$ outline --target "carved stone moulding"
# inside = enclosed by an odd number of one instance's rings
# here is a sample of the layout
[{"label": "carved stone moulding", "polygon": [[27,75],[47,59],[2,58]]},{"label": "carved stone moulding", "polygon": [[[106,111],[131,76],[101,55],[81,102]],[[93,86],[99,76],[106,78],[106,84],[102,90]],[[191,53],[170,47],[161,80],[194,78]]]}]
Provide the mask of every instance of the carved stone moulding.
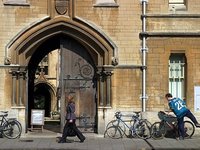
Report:
[{"label": "carved stone moulding", "polygon": [[68,13],[69,9],[69,0],[55,0],[55,8],[58,14],[63,15],[67,13]]}]

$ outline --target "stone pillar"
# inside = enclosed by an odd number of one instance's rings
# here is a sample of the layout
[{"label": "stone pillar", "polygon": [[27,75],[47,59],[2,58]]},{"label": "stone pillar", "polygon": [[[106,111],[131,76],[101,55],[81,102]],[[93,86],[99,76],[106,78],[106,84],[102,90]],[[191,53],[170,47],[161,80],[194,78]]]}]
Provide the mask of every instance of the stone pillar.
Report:
[{"label": "stone pillar", "polygon": [[19,95],[18,99],[19,101],[19,105],[22,106],[24,105],[24,93],[23,95],[24,91],[24,81],[26,78],[25,79],[26,72],[25,71],[21,71],[19,74],[19,83],[18,84],[19,92],[18,96]]},{"label": "stone pillar", "polygon": [[107,71],[105,71],[106,79],[106,106],[109,107],[111,106],[111,77],[112,73]]},{"label": "stone pillar", "polygon": [[102,74],[102,70],[101,67],[97,73],[99,81],[98,80],[99,94],[99,105],[100,107],[104,106],[104,79]]},{"label": "stone pillar", "polygon": [[25,79],[26,72],[24,71],[20,71],[20,69],[18,68],[14,68],[16,69],[11,69],[11,71],[9,72],[12,76],[12,106],[21,106],[23,105],[24,93],[24,82],[23,82]]},{"label": "stone pillar", "polygon": [[99,107],[110,107],[111,105],[111,75],[113,74],[112,69],[113,71],[113,66],[107,66],[103,67],[99,67],[99,69],[97,73],[99,77],[99,96],[100,94],[99,99]]},{"label": "stone pillar", "polygon": [[16,90],[17,80],[17,70],[12,70],[9,72],[12,76],[12,100],[11,104],[14,106],[18,105],[17,104]]},{"label": "stone pillar", "polygon": [[98,132],[99,134],[103,134],[105,130],[105,123],[106,113],[107,109],[111,108],[111,75],[113,74],[112,69],[113,71],[113,66],[103,66],[98,68],[98,74],[97,72],[99,79],[98,77],[99,87],[99,91],[100,97],[99,95],[98,112]]},{"label": "stone pillar", "polygon": [[111,90],[111,85],[112,87],[111,82],[111,77],[113,73],[113,66],[104,66],[104,74],[106,81],[106,105],[104,105],[108,108],[111,107],[111,93],[112,95]]}]

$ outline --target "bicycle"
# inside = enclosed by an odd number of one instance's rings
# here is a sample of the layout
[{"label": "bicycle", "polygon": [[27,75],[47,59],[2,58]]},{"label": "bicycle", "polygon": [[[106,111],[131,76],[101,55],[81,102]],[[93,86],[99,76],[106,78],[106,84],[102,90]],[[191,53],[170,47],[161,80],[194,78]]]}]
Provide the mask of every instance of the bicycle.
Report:
[{"label": "bicycle", "polygon": [[12,118],[8,119],[7,117],[8,115],[8,111],[0,111],[3,114],[0,114],[1,119],[0,120],[0,132],[2,135],[3,136],[9,139],[15,139],[20,137],[22,132],[22,127],[20,122],[15,119],[17,118]]},{"label": "bicycle", "polygon": [[[166,112],[160,111],[158,113],[158,117],[159,117],[161,121],[159,122],[154,122],[156,123],[152,124],[151,131],[151,137],[154,139],[160,139],[164,138],[165,134],[166,136],[167,131],[171,131],[170,130],[175,134],[175,138],[177,138],[178,134],[178,130],[177,121],[176,117],[170,115],[165,113]],[[184,121],[185,138],[191,138],[193,135],[195,131],[195,128],[192,122],[190,121]],[[169,128],[168,130],[166,129]],[[170,120],[171,118],[171,122]]]},{"label": "bicycle", "polygon": [[[125,135],[128,137],[136,137],[144,139],[150,138],[150,131],[151,123],[145,119],[140,119],[140,112],[133,112],[136,114],[132,115],[130,120],[123,120],[122,117],[123,116],[121,112],[120,113],[119,111],[115,113],[115,117],[116,119],[111,121],[107,124],[106,129],[104,133],[104,138],[107,133],[108,137],[115,139],[121,138]],[[129,134],[126,134],[126,128],[130,129],[129,130]],[[125,122],[130,122],[130,125],[129,125]]]}]

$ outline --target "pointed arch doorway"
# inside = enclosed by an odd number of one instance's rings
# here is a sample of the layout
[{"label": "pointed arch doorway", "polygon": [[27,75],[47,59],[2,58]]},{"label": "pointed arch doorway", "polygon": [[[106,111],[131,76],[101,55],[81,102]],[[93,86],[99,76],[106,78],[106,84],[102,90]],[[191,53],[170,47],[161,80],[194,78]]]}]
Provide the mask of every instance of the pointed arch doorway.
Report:
[{"label": "pointed arch doorway", "polygon": [[[34,105],[34,96],[35,76],[38,65],[40,62],[46,55],[55,50],[59,50],[63,57],[60,57],[60,64],[59,83],[55,90],[58,94],[56,95],[58,98],[61,114],[61,126],[64,126],[65,117],[65,97],[67,93],[74,92],[76,96],[78,115],[79,119],[82,119],[84,125],[87,118],[93,118],[93,120],[89,121],[90,124],[97,125],[98,129],[98,133],[102,133],[104,130],[104,116],[103,118],[104,108],[111,108],[111,78],[113,66],[111,65],[117,65],[118,61],[116,45],[102,32],[95,26],[81,20],[71,20],[62,16],[60,16],[50,20],[50,18],[42,20],[36,24],[24,30],[13,39],[8,45],[6,51],[6,57],[11,54],[13,64],[19,64],[19,66],[26,67],[25,72],[27,72],[27,78],[24,78],[24,86],[26,85],[27,89],[23,96],[25,107],[25,115],[24,113],[25,120],[24,122],[26,131],[30,124],[31,110]],[[84,107],[87,108],[91,105],[91,109],[82,110]],[[19,91],[17,87],[12,87]],[[89,116],[86,114],[90,112]]]},{"label": "pointed arch doorway", "polygon": [[[34,109],[35,102],[35,94],[32,89],[35,85],[34,81],[36,70],[38,64],[42,59],[42,58],[50,52],[56,49],[59,51],[58,66],[57,70],[52,70],[49,67],[49,71],[54,71],[59,72],[57,78],[58,80],[57,89],[59,89],[57,92],[57,100],[58,106],[57,110],[59,110],[61,114],[61,131],[64,124],[66,103],[65,98],[69,93],[74,93],[75,97],[76,111],[77,121],[77,125],[85,130],[92,132],[96,131],[96,125],[95,127],[97,115],[96,85],[97,81],[95,78],[95,74],[96,70],[95,65],[91,56],[85,47],[78,42],[74,39],[66,36],[57,36],[41,44],[32,56],[29,63],[28,68],[29,78],[29,87],[28,85],[29,90],[28,97],[29,95],[28,104],[29,116],[28,120],[30,120],[30,113],[31,109]],[[44,112],[49,114],[50,112]],[[44,109],[47,110],[47,108]]]}]

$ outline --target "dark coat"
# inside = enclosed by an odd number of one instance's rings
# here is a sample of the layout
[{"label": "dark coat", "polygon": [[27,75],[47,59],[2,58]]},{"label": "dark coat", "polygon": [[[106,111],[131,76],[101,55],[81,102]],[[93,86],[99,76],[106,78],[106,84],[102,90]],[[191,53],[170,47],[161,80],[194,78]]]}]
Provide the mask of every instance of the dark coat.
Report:
[{"label": "dark coat", "polygon": [[75,120],[76,119],[75,110],[75,104],[71,102],[70,104],[69,102],[66,108],[66,113],[67,111],[66,118],[68,120]]}]

